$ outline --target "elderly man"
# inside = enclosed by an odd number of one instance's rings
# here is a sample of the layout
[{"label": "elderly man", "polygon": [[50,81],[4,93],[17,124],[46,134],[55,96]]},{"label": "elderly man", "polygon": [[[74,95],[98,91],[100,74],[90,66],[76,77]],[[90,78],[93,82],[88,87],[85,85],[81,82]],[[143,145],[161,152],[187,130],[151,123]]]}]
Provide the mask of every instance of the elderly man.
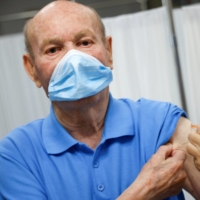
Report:
[{"label": "elderly man", "polygon": [[184,111],[171,104],[142,99],[136,102],[126,99],[117,100],[113,98],[108,89],[109,84],[112,80],[112,37],[105,37],[104,27],[98,15],[92,9],[76,3],[65,1],[55,1],[45,7],[31,20],[27,24],[25,28],[26,43],[28,54],[23,56],[25,68],[30,77],[38,87],[43,87],[52,104],[50,114],[44,119],[38,120],[16,129],[6,136],[0,143],[0,198],[12,200],[41,200],[45,199],[54,200],[106,199],[131,200],[157,200],[167,198],[171,200],[184,199],[181,189],[185,189],[193,195],[196,199],[200,199],[200,173],[195,167],[192,156],[186,154],[187,136],[192,131],[190,121],[186,119]]}]

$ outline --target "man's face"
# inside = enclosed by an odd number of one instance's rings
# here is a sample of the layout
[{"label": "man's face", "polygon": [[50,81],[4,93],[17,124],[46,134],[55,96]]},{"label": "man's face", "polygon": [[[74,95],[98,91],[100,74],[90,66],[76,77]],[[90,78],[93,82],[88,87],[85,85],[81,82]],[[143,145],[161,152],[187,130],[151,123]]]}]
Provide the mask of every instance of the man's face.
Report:
[{"label": "man's face", "polygon": [[83,11],[77,13],[77,11],[66,11],[65,8],[59,7],[57,8],[50,8],[42,13],[38,17],[35,21],[35,25],[33,27],[33,33],[31,37],[31,43],[33,51],[34,57],[34,64],[35,68],[38,78],[46,93],[48,93],[48,87],[49,81],[54,70],[57,64],[61,59],[69,50],[74,49],[84,52],[93,56],[102,62],[106,66],[112,66],[112,59],[110,43],[107,38],[106,42],[102,41],[102,36],[94,15],[89,9],[88,13]]}]

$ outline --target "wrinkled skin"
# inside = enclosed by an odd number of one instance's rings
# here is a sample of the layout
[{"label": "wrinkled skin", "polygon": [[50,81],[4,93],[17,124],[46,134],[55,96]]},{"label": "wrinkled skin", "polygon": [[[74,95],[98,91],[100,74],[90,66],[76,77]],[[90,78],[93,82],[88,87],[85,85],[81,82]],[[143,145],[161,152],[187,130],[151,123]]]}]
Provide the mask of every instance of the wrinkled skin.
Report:
[{"label": "wrinkled skin", "polygon": [[[169,145],[161,146],[158,150],[144,166],[141,171],[134,183],[125,191],[127,196],[121,196],[117,199],[128,199],[129,195],[135,198],[131,198],[140,200],[141,199],[150,200],[160,200],[172,196],[179,194],[182,188],[186,178],[186,174],[183,168],[185,159],[186,159],[186,155],[184,151],[180,150],[173,150],[172,145],[168,144]],[[132,194],[135,193],[136,195]]]},{"label": "wrinkled skin", "polygon": [[187,145],[187,149],[188,153],[194,157],[194,163],[197,169],[200,171],[200,126],[195,126],[197,127],[194,127],[193,131],[189,134],[188,139],[189,139],[189,143]]}]

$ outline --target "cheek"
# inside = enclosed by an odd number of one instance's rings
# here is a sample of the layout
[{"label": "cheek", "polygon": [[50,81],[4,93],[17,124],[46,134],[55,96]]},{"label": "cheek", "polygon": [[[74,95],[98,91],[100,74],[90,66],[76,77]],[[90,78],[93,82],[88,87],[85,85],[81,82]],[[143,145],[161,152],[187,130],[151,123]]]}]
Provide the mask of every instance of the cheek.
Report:
[{"label": "cheek", "polygon": [[91,54],[91,55],[96,58],[102,63],[106,66],[110,65],[109,64],[109,59],[107,53],[106,55],[106,50],[104,49],[101,50],[94,53],[96,54],[92,53],[94,54]]},{"label": "cheek", "polygon": [[48,89],[48,87],[50,79],[54,70],[56,65],[52,65],[51,63],[41,63],[37,65],[37,68],[38,76],[42,85],[46,92]]},{"label": "cheek", "polygon": [[101,59],[98,59],[107,67],[111,66],[110,65],[109,58],[107,54],[102,54],[101,57]]}]

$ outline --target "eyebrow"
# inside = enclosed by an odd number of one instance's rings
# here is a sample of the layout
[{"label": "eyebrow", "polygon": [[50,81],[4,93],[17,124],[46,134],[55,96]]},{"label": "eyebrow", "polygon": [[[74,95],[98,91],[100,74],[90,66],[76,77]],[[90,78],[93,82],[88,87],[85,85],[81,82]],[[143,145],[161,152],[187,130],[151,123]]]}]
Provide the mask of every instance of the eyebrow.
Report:
[{"label": "eyebrow", "polygon": [[42,42],[42,43],[40,47],[40,51],[42,52],[44,50],[45,46],[52,44],[64,45],[63,44],[64,40],[63,39],[59,37],[54,37],[56,38],[46,39]]},{"label": "eyebrow", "polygon": [[[44,50],[45,46],[52,44],[54,44],[63,45],[64,41],[64,39],[60,37],[54,37],[56,38],[45,39],[42,43],[40,47],[40,52],[42,52]],[[85,29],[77,33],[72,36],[73,40],[77,40],[81,39],[81,38],[86,36],[90,36],[95,40],[96,38],[94,34],[88,29]]]},{"label": "eyebrow", "polygon": [[88,36],[92,36],[93,39],[96,39],[95,35],[88,29],[85,29],[79,32],[74,35],[73,34],[73,39],[76,40],[78,40],[82,38],[83,37]]}]

